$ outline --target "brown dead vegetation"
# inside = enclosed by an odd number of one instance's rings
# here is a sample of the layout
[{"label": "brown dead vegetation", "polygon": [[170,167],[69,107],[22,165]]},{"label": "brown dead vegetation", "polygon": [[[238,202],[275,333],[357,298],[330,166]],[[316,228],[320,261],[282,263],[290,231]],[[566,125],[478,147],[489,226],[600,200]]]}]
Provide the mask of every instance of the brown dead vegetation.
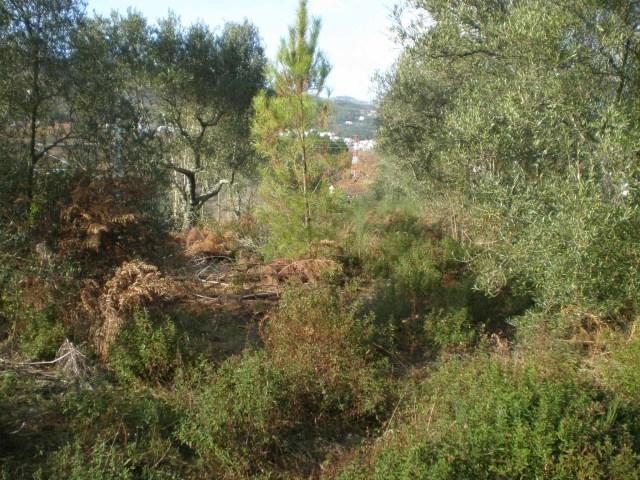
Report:
[{"label": "brown dead vegetation", "polygon": [[206,229],[196,228],[192,228],[182,235],[184,246],[184,254],[188,257],[205,256],[232,257],[238,248],[236,235],[230,231],[221,233],[212,232]]},{"label": "brown dead vegetation", "polygon": [[130,262],[125,262],[118,268],[113,276],[105,285],[97,302],[86,299],[85,303],[90,308],[97,305],[102,322],[95,335],[95,345],[98,353],[105,362],[108,358],[109,348],[115,340],[125,323],[135,310],[169,301],[176,298],[179,294],[179,287],[168,279],[162,276],[157,267],[135,260]]},{"label": "brown dead vegetation", "polygon": [[278,278],[282,281],[287,281],[296,280],[302,283],[317,283],[327,276],[339,274],[342,270],[340,265],[333,260],[323,258],[302,260],[291,263],[279,271]]},{"label": "brown dead vegetation", "polygon": [[309,253],[312,258],[327,257],[340,257],[346,254],[345,250],[342,245],[336,241],[326,239],[315,242],[311,245]]},{"label": "brown dead vegetation", "polygon": [[568,342],[579,346],[592,353],[598,353],[606,350],[607,341],[611,336],[613,332],[610,322],[598,315],[584,310],[572,305],[563,308],[561,312],[561,317],[565,323],[568,329]]},{"label": "brown dead vegetation", "polygon": [[278,293],[284,284],[289,283],[315,284],[330,276],[340,275],[343,267],[335,261],[324,257],[316,259],[304,259],[293,262],[278,259],[266,264],[258,263],[235,263],[211,261],[195,275],[199,281],[207,285],[236,292],[247,294],[263,291]]},{"label": "brown dead vegetation", "polygon": [[80,184],[72,193],[71,202],[62,209],[62,235],[59,243],[61,255],[74,255],[85,253],[100,253],[106,257],[120,259],[135,250],[136,246],[153,246],[158,240],[147,224],[147,216],[140,207],[149,194],[145,183],[131,179],[126,180],[109,177],[105,177]]}]

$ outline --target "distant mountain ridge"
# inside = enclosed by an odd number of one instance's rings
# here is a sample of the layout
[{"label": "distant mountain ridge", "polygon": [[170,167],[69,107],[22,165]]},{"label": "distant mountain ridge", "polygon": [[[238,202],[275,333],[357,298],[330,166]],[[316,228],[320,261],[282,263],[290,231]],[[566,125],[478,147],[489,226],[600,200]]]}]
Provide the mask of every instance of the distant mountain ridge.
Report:
[{"label": "distant mountain ridge", "polygon": [[343,102],[372,107],[374,106],[374,103],[370,101],[361,100],[353,97],[347,96],[336,96],[338,97],[333,97],[329,99],[330,101],[337,102]]}]

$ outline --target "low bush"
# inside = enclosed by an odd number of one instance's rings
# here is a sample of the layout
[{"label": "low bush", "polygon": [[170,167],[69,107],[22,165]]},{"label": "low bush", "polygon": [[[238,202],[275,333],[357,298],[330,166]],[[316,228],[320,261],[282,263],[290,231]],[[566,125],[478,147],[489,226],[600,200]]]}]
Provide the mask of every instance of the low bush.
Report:
[{"label": "low bush", "polygon": [[566,479],[639,479],[640,457],[638,453],[638,422],[626,403],[608,394],[595,384],[584,380],[570,358],[554,355],[521,361],[479,353],[467,359],[453,359],[444,363],[405,400],[403,412],[366,455],[371,457],[358,466],[345,469],[340,479],[370,478],[379,479],[528,479],[543,478]]},{"label": "low bush", "polygon": [[428,339],[432,342],[435,347],[455,350],[460,349],[472,344],[476,339],[478,332],[472,323],[466,307],[454,312],[446,313],[441,310],[427,315],[425,319],[425,331]]},{"label": "low bush", "polygon": [[301,292],[300,287],[288,290],[262,332],[266,349],[232,357],[215,370],[209,366],[183,373],[179,382],[176,409],[182,416],[176,436],[197,454],[198,466],[205,475],[229,478],[251,478],[279,471],[310,472],[326,455],[327,445],[340,441],[349,435],[363,435],[379,426],[387,415],[393,395],[392,382],[386,362],[378,357],[369,343],[372,325],[370,317],[358,317],[356,305],[348,307],[349,291],[326,287]]},{"label": "low bush", "polygon": [[611,345],[609,353],[600,364],[597,365],[600,381],[618,395],[637,407],[640,415],[640,370],[637,365],[640,365],[640,338],[635,332],[634,326],[632,337],[619,340]]},{"label": "low bush", "polygon": [[176,409],[183,414],[176,433],[177,438],[196,453],[198,461],[198,467],[204,474],[221,478],[245,478],[266,471],[277,457],[282,456],[287,447],[281,440],[282,432],[292,428],[286,420],[286,402],[288,389],[282,372],[272,364],[264,354],[248,354],[230,358],[215,372],[207,366],[183,375],[177,384],[177,400]]},{"label": "low bush", "polygon": [[376,338],[385,334],[378,329],[371,314],[364,314],[355,298],[356,288],[319,287],[313,290],[292,288],[285,293],[277,310],[270,320],[263,335],[266,348],[274,362],[294,380],[300,397],[307,400],[298,406],[299,416],[306,417],[315,424],[335,428],[347,419],[356,426],[366,419],[374,419],[385,410],[388,398],[384,376],[388,367],[376,354]]},{"label": "low bush", "polygon": [[105,384],[92,391],[80,391],[66,396],[62,402],[61,409],[67,420],[70,432],[62,446],[56,450],[47,452],[46,462],[42,468],[42,478],[82,480],[89,478],[99,478],[124,480],[142,478],[151,480],[184,478],[186,470],[176,442],[172,438],[172,429],[176,420],[169,403],[157,393],[144,389],[114,388]]},{"label": "low bush", "polygon": [[20,335],[20,348],[22,352],[32,359],[47,360],[52,360],[65,339],[66,333],[65,327],[59,322],[57,313],[53,307],[48,307],[41,311],[23,313],[23,318],[26,318],[26,324]]},{"label": "low bush", "polygon": [[179,362],[178,335],[175,325],[170,318],[155,319],[145,310],[138,310],[133,314],[133,319],[119,334],[114,344],[110,350],[109,365],[119,380],[126,382],[141,380],[153,382],[170,381]]}]

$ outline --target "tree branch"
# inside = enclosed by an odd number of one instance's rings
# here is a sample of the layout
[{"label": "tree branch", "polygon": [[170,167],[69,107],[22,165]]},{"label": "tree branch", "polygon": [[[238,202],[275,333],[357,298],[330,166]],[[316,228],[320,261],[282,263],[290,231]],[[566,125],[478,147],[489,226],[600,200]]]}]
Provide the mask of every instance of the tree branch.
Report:
[{"label": "tree branch", "polygon": [[225,184],[226,185],[231,185],[234,183],[236,171],[235,172],[235,168],[232,173],[231,180],[224,179],[220,180],[212,190],[208,193],[197,196],[195,200],[199,205],[204,203],[210,199],[218,195]]},{"label": "tree branch", "polygon": [[56,147],[60,145],[67,140],[74,138],[73,134],[74,133],[70,132],[57,139],[45,147],[43,143],[43,148],[34,155],[35,162],[39,161],[43,157],[51,150]]}]

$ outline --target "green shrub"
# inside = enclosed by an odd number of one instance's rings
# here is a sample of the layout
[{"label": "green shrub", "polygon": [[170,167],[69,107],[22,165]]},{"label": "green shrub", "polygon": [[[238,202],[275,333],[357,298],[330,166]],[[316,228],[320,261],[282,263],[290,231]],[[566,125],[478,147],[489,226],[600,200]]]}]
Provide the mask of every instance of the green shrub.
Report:
[{"label": "green shrub", "polygon": [[158,322],[145,310],[135,312],[132,320],[122,331],[110,351],[110,366],[121,381],[129,382],[139,379],[154,382],[166,381],[171,379],[177,365],[179,357],[178,348],[178,336],[175,325],[170,318],[165,318]]},{"label": "green shrub", "polygon": [[26,320],[24,329],[19,332],[19,341],[21,350],[30,358],[44,360],[52,360],[59,348],[63,344],[67,332],[63,325],[58,321],[56,310],[52,307],[48,307],[40,311],[26,310],[21,314]]},{"label": "green shrub", "polygon": [[70,430],[62,438],[66,439],[62,447],[47,453],[45,478],[81,480],[91,478],[122,479],[171,479],[184,478],[184,462],[172,437],[173,426],[176,422],[176,418],[166,398],[162,398],[162,392],[145,389],[114,388],[108,384],[101,384],[92,390],[80,390],[66,396],[60,409]]},{"label": "green shrub", "polygon": [[594,384],[583,380],[566,357],[534,358],[524,361],[478,354],[468,359],[452,360],[440,366],[405,402],[401,419],[387,431],[370,453],[372,458],[361,463],[372,467],[351,467],[340,478],[409,479],[532,479],[543,478],[566,479],[639,479],[640,463],[637,440],[630,432],[637,431],[637,418],[630,415],[626,404],[606,394]]},{"label": "green shrub", "polygon": [[325,445],[338,441],[349,434],[363,435],[368,429],[378,427],[388,412],[390,401],[394,396],[387,363],[374,350],[371,316],[358,316],[359,307],[351,296],[355,291],[325,287],[312,290],[301,287],[288,290],[263,331],[265,350],[229,358],[216,370],[206,366],[194,372],[184,372],[179,383],[176,409],[182,416],[176,436],[197,454],[199,468],[208,475],[233,478],[245,478],[280,470],[283,465],[318,463],[323,459]]},{"label": "green shrub", "polygon": [[258,353],[229,358],[215,373],[209,368],[205,367],[188,375],[184,375],[177,385],[178,392],[177,409],[183,415],[176,432],[178,439],[193,450],[198,455],[200,467],[210,475],[229,478],[239,478],[248,476],[266,469],[280,449],[287,449],[278,439],[281,431],[291,428],[285,420],[287,415],[285,400],[288,394],[288,389],[282,372],[272,364],[264,354]]},{"label": "green shrub", "polygon": [[387,365],[376,352],[377,339],[383,339],[386,333],[378,328],[372,315],[363,314],[356,299],[357,287],[341,289],[326,287],[310,289],[290,289],[284,294],[278,309],[268,323],[264,337],[265,345],[273,360],[295,384],[299,415],[316,425],[331,429],[338,427],[348,420],[354,426],[378,416],[385,410],[389,396],[387,392],[388,382],[383,376],[387,371]]},{"label": "green shrub", "polygon": [[47,478],[63,480],[61,479],[78,480],[92,478],[115,480],[127,480],[135,478],[133,468],[126,456],[126,450],[122,451],[111,442],[98,438],[95,444],[88,449],[83,448],[83,445],[79,442],[67,445],[53,455],[51,461],[52,467]]},{"label": "green shrub", "polygon": [[424,225],[415,217],[396,212],[385,220],[380,228],[377,248],[381,253],[368,261],[366,270],[377,279],[377,290],[372,307],[378,325],[386,325],[394,334],[393,343],[384,345],[388,350],[416,359],[436,352],[442,347],[472,343],[485,322],[488,306],[482,305],[473,289],[473,278],[466,270],[461,260],[464,256],[461,246],[451,239],[443,236],[437,228]]},{"label": "green shrub", "polygon": [[601,381],[617,394],[640,409],[640,339],[636,336],[628,340],[624,340],[617,344],[611,345],[610,354],[599,364]]},{"label": "green shrub", "polygon": [[434,312],[426,316],[425,323],[425,330],[428,338],[432,341],[434,345],[440,348],[459,349],[472,344],[476,338],[478,333],[476,328],[472,325],[467,309],[463,308],[455,312],[450,313],[446,313],[442,311]]},{"label": "green shrub", "polygon": [[14,372],[8,371],[9,372],[4,372],[1,378],[0,389],[0,399],[4,400],[4,398],[10,395],[15,392],[16,384],[17,386],[17,381],[16,376]]},{"label": "green shrub", "polygon": [[[111,440],[98,437],[88,446],[78,441],[67,445],[52,455],[49,460],[45,478],[53,480],[84,480],[92,478],[110,480],[131,480],[135,479],[154,480],[170,480],[184,478],[176,469],[167,468],[151,463],[146,464],[140,463],[145,453],[144,448],[134,441],[125,446],[114,444]],[[167,453],[167,445],[157,445],[156,459],[163,460],[162,455]]]}]

